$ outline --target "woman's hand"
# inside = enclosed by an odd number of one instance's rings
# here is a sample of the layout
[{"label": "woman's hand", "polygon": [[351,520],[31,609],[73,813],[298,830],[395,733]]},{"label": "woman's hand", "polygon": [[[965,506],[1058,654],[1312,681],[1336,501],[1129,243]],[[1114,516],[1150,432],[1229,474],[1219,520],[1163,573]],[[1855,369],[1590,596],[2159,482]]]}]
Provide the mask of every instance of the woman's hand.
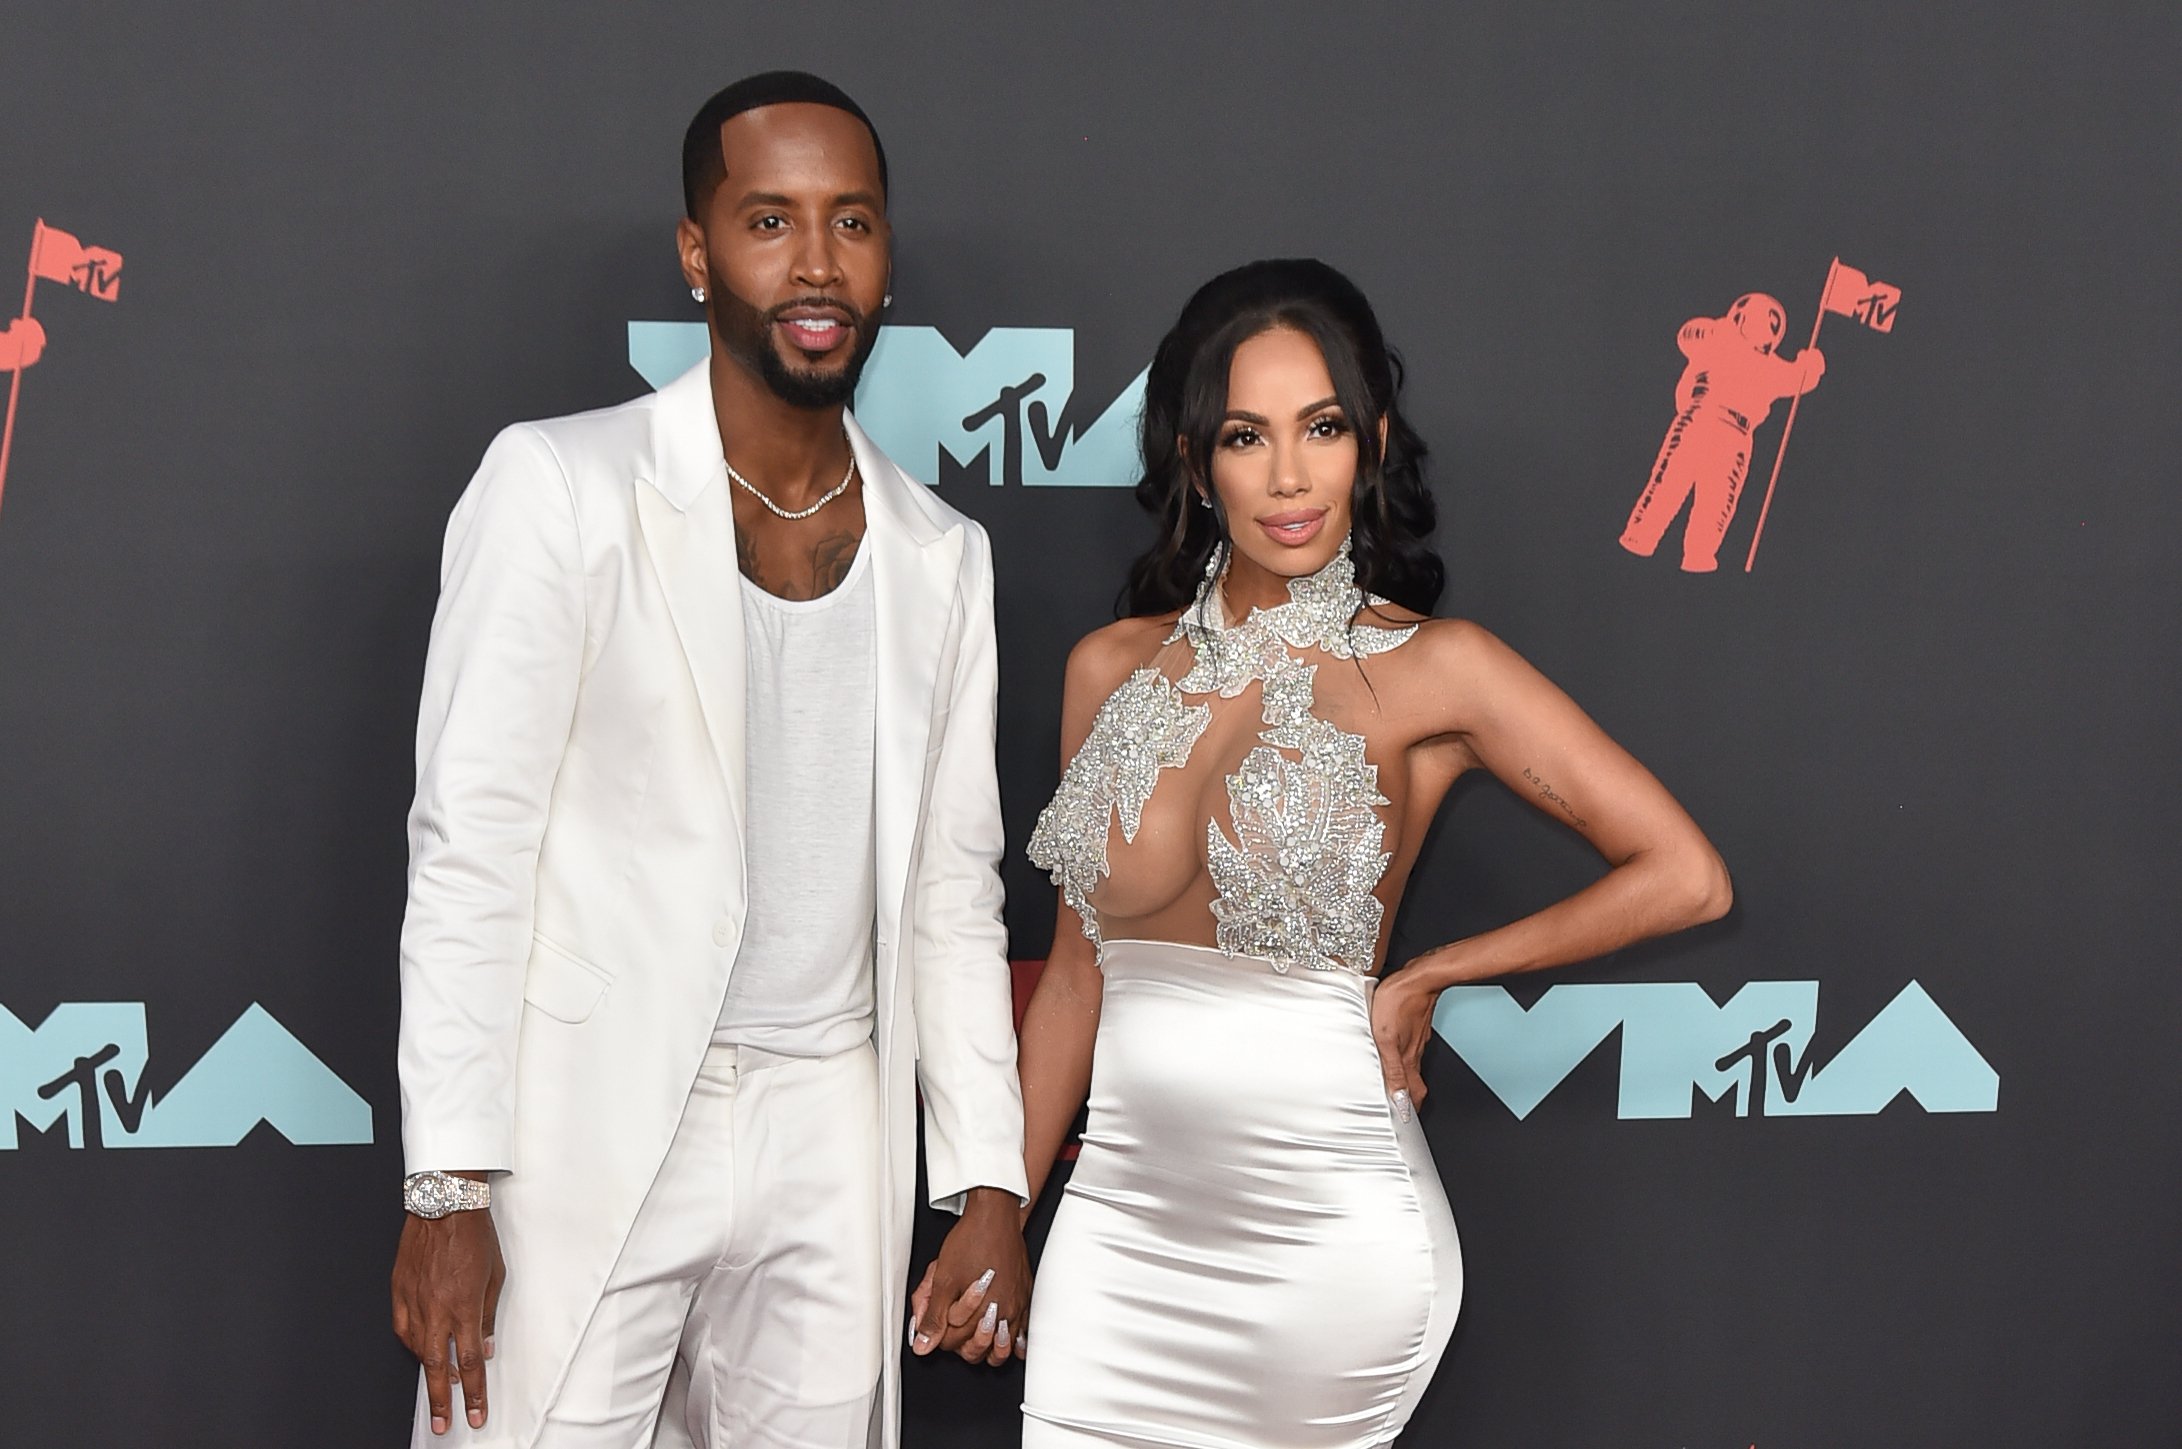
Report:
[{"label": "woman's hand", "polygon": [[1019,1338],[1024,1330],[1032,1281],[1015,1195],[984,1187],[970,1190],[962,1215],[911,1297],[910,1348],[919,1357],[941,1350],[957,1353],[967,1362],[998,1365],[1021,1353]]},{"label": "woman's hand", "polygon": [[1424,1099],[1427,1089],[1420,1071],[1422,1051],[1433,1030],[1432,1017],[1440,989],[1424,985],[1424,973],[1405,969],[1386,976],[1374,989],[1371,1011],[1372,1028],[1388,1093],[1398,1120],[1408,1122]]}]

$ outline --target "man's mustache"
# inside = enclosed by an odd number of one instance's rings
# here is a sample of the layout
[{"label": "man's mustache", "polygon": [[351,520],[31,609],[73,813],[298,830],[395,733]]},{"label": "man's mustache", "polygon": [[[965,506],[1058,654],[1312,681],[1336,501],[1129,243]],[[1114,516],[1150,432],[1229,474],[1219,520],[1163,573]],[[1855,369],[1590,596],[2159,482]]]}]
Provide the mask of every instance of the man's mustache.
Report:
[{"label": "man's mustache", "polygon": [[762,313],[763,321],[769,326],[782,320],[788,313],[803,309],[823,308],[837,311],[843,314],[852,326],[861,329],[866,321],[866,314],[847,300],[823,294],[814,294],[778,304]]}]

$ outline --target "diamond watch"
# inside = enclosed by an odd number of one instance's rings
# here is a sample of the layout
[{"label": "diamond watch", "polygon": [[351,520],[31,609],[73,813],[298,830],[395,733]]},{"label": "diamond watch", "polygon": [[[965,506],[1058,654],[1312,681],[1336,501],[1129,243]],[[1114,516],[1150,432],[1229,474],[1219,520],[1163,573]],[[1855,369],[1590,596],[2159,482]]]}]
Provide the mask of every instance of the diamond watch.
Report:
[{"label": "diamond watch", "polygon": [[454,1212],[488,1208],[490,1203],[490,1183],[434,1170],[412,1174],[403,1181],[403,1198],[406,1211],[421,1218],[436,1220]]}]

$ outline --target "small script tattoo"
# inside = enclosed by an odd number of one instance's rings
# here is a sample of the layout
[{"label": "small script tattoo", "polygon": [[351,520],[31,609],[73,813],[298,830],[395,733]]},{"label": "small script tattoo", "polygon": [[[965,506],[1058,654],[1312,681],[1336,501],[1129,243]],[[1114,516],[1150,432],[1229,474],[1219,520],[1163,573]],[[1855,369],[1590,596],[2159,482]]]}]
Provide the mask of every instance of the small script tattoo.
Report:
[{"label": "small script tattoo", "polygon": [[1566,799],[1557,792],[1531,769],[1526,766],[1522,772],[1524,780],[1533,786],[1540,798],[1558,807],[1578,830],[1587,828],[1588,822],[1578,814]]}]

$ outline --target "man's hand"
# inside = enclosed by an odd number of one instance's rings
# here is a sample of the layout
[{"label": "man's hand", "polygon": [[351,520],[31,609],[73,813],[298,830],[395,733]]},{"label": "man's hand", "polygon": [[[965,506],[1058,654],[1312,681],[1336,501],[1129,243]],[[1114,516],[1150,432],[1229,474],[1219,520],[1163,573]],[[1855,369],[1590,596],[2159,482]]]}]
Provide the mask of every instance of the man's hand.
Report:
[{"label": "man's hand", "polygon": [[999,1365],[1011,1356],[1020,1357],[1032,1277],[1019,1221],[1019,1202],[1013,1194],[989,1187],[970,1191],[962,1217],[948,1235],[913,1296],[910,1332],[911,1350],[922,1357],[938,1350],[954,1351],[967,1362]]},{"label": "man's hand", "polygon": [[419,1360],[425,1372],[432,1433],[445,1434],[451,1423],[451,1380],[459,1376],[469,1427],[482,1428],[487,1414],[485,1360],[491,1357],[496,1311],[505,1271],[497,1235],[489,1210],[456,1211],[434,1221],[407,1214],[392,1280],[393,1331]]},{"label": "man's hand", "polygon": [[1427,1093],[1421,1073],[1421,1054],[1433,1031],[1432,1018],[1439,992],[1421,987],[1422,974],[1404,971],[1389,975],[1375,986],[1371,1008],[1372,1033],[1378,1050],[1387,1094],[1398,1120],[1410,1121]]}]

